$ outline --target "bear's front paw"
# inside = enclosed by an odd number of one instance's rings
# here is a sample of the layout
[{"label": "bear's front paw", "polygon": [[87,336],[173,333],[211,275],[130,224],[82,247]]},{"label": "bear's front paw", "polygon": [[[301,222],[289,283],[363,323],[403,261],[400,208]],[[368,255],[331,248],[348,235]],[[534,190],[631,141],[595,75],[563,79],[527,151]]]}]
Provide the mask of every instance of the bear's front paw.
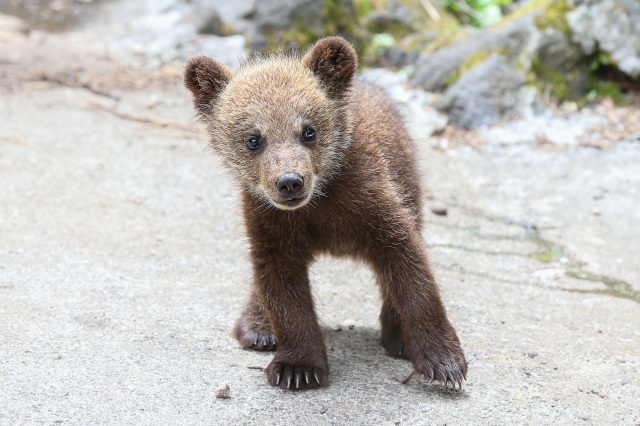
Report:
[{"label": "bear's front paw", "polygon": [[248,315],[244,315],[238,319],[233,329],[232,334],[238,341],[242,348],[247,348],[260,351],[272,351],[276,350],[276,337],[269,323],[261,322],[257,322]]},{"label": "bear's front paw", "polygon": [[302,365],[279,362],[274,359],[267,368],[267,374],[269,383],[273,386],[280,387],[281,389],[296,390],[305,390],[328,386],[328,376],[329,374],[327,366]]},{"label": "bear's front paw", "polygon": [[411,358],[416,372],[424,376],[427,380],[431,381],[435,380],[444,382],[445,386],[451,385],[455,389],[457,383],[462,390],[462,380],[466,380],[467,364],[465,357],[457,341],[441,341],[436,343],[423,345],[423,347],[412,350],[412,354]]}]

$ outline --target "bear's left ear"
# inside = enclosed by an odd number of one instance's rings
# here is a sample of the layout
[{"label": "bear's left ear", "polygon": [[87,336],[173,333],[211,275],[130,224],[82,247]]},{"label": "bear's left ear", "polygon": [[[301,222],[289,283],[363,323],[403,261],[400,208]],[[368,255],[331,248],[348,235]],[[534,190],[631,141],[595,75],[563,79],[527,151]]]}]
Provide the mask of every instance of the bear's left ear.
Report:
[{"label": "bear's left ear", "polygon": [[323,87],[331,98],[336,99],[340,99],[344,97],[347,89],[351,86],[351,82],[357,70],[357,56],[355,51],[351,44],[341,37],[334,36],[319,40],[302,59],[303,65],[310,69],[313,73],[321,82]]},{"label": "bear's left ear", "polygon": [[202,117],[206,117],[210,115],[212,106],[216,103],[219,96],[231,79],[233,75],[232,71],[223,65],[206,56],[198,56],[192,58],[186,63],[184,73],[184,85],[192,92],[194,99],[194,105],[198,113]]}]

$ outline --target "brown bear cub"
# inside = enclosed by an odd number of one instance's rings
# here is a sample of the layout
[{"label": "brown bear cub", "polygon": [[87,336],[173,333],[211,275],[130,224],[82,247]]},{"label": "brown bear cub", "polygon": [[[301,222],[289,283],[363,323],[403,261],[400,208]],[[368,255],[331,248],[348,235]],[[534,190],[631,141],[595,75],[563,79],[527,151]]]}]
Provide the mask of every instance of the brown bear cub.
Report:
[{"label": "brown bear cub", "polygon": [[302,59],[282,54],[248,61],[235,73],[206,56],[193,57],[186,65],[184,83],[192,93],[199,118],[207,127],[211,146],[237,178],[253,265],[253,287],[251,296],[232,333],[243,348],[277,351],[266,371],[270,384],[285,389],[307,389],[328,386],[329,368],[323,334],[317,321],[307,268],[320,253],[353,257],[373,267],[383,299],[381,314],[382,344],[389,356],[410,358],[417,372],[429,379],[461,386],[468,367],[455,330],[449,322],[430,267],[420,230],[422,223],[420,181],[414,156],[415,148],[394,105],[380,88],[354,80],[358,61],[353,47],[342,38],[331,37],[320,40]]}]

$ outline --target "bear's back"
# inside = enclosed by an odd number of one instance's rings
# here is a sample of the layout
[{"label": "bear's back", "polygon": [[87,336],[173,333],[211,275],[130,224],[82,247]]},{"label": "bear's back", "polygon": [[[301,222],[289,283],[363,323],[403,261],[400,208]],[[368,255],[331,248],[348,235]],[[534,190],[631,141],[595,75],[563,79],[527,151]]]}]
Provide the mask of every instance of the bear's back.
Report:
[{"label": "bear's back", "polygon": [[398,187],[404,205],[412,211],[416,218],[416,223],[419,229],[421,221],[420,177],[416,165],[417,149],[406,128],[405,120],[394,103],[383,89],[371,83],[355,79],[351,94],[351,102],[353,114],[353,140],[349,155],[352,161],[360,161],[358,155],[368,155],[381,159],[384,164],[377,166],[385,169],[394,185]]}]

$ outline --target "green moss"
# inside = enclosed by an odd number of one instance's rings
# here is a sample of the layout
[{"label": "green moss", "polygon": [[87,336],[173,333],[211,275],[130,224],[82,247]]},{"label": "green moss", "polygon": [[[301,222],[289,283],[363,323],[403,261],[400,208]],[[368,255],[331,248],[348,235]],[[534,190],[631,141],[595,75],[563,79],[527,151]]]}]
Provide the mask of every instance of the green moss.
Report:
[{"label": "green moss", "polygon": [[284,31],[273,31],[266,34],[268,45],[276,49],[280,48],[284,44],[294,43],[300,50],[305,50],[319,39],[327,36],[336,35],[341,35],[351,42],[359,56],[365,52],[365,33],[355,13],[354,5],[351,1],[341,0],[325,0],[323,8],[324,16],[321,22],[319,19],[317,25],[311,25],[298,19],[294,19],[288,29]]},{"label": "green moss", "polygon": [[534,242],[542,249],[537,252],[529,254],[528,257],[545,263],[550,263],[558,260],[562,257],[563,253],[562,247],[551,242],[540,238],[536,238]]},{"label": "green moss", "polygon": [[356,13],[359,17],[363,17],[368,14],[376,10],[380,10],[388,7],[388,0],[353,0],[354,5]]},{"label": "green moss", "polygon": [[412,29],[408,26],[406,22],[398,19],[385,19],[384,21],[380,21],[368,20],[366,23],[366,29],[370,32],[374,34],[389,34],[396,38],[401,38],[406,36],[412,33]]},{"label": "green moss", "polygon": [[476,53],[469,56],[458,70],[452,75],[448,77],[445,82],[448,87],[458,81],[461,76],[467,73],[472,70],[485,61],[490,57],[495,54],[500,54],[505,56],[509,56],[509,52],[508,49],[501,48],[497,48],[489,51],[481,51]]},{"label": "green moss", "polygon": [[325,0],[324,9],[326,16],[324,23],[324,31],[325,35],[332,35],[339,34],[347,37],[352,44],[359,55],[365,52],[365,36],[352,2],[343,0]]},{"label": "green moss", "polygon": [[508,15],[503,19],[497,23],[492,26],[492,28],[496,28],[510,23],[515,21],[529,14],[540,10],[544,10],[547,6],[553,2],[553,0],[531,0],[521,7],[514,12]]},{"label": "green moss", "polygon": [[538,88],[541,93],[545,93],[550,89],[551,96],[560,102],[570,100],[574,100],[580,96],[580,94],[575,94],[569,79],[572,79],[572,72],[564,73],[548,66],[538,58],[534,58],[531,63],[531,69],[528,78],[530,84]]},{"label": "green moss", "polygon": [[469,32],[461,28],[459,24],[455,23],[447,27],[444,27],[440,30],[439,30],[437,38],[430,43],[427,48],[423,53],[432,53],[438,50],[453,44],[459,41],[463,40],[469,36]]},{"label": "green moss", "polygon": [[567,0],[559,0],[550,2],[547,7],[545,7],[540,16],[536,17],[534,21],[536,26],[540,30],[544,30],[548,28],[554,28],[566,35],[570,35],[570,29],[566,15],[574,9],[570,6]]}]

